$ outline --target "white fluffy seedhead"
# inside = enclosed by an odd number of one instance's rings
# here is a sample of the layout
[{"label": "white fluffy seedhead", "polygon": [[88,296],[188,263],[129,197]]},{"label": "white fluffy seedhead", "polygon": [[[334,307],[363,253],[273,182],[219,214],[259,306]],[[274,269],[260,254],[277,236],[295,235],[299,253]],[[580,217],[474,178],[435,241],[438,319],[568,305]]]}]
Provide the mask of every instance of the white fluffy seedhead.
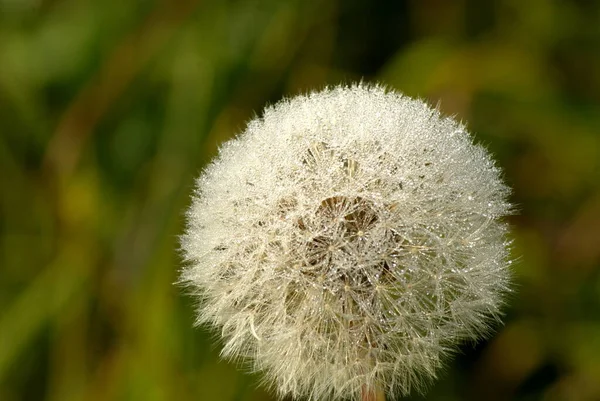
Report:
[{"label": "white fluffy seedhead", "polygon": [[488,331],[488,322],[497,318],[509,280],[507,226],[502,220],[509,212],[508,191],[487,152],[474,143],[464,127],[423,103],[377,86],[358,85],[350,87],[338,87],[283,101],[266,109],[262,118],[254,119],[240,136],[224,144],[217,157],[200,176],[181,246],[188,264],[180,279],[200,296],[198,323],[207,323],[219,329],[224,340],[223,356],[249,361],[280,394],[312,399],[357,399],[374,389],[405,394],[434,378],[442,357],[464,340],[478,339]]}]

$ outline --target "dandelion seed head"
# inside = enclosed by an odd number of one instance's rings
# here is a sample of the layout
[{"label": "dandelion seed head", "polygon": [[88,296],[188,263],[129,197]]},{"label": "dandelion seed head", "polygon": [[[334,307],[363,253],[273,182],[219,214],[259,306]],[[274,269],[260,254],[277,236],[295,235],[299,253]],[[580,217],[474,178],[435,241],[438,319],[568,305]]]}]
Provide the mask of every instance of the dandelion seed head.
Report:
[{"label": "dandelion seed head", "polygon": [[378,388],[390,393],[404,394],[421,389],[435,377],[445,357],[463,341],[480,339],[490,331],[490,323],[497,319],[510,281],[507,226],[502,219],[512,210],[500,172],[484,148],[475,144],[465,127],[424,103],[378,86],[359,85],[333,88],[281,101],[250,122],[243,133],[223,145],[217,158],[201,174],[188,216],[188,225],[181,246],[187,263],[180,280],[199,294],[198,323],[216,327],[223,339],[223,357],[249,362],[280,395],[312,399],[360,399],[362,392]]}]

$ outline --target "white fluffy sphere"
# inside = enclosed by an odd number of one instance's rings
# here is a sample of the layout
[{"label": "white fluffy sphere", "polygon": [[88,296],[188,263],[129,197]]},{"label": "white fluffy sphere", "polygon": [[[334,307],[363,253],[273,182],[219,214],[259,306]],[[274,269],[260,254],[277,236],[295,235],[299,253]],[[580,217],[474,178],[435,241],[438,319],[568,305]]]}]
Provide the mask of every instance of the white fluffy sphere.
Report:
[{"label": "white fluffy sphere", "polygon": [[507,227],[502,218],[512,209],[506,199],[508,191],[487,151],[475,144],[463,126],[421,102],[377,86],[358,85],[350,87],[337,87],[283,101],[265,110],[263,116],[250,122],[244,133],[223,145],[218,156],[200,176],[181,244],[187,264],[180,279],[200,296],[198,323],[208,323],[219,330],[224,340],[223,356],[249,361],[280,394],[313,399],[358,399],[374,389],[405,394],[433,378],[444,356],[462,341],[476,339],[488,332],[490,319],[497,319],[509,281]]}]

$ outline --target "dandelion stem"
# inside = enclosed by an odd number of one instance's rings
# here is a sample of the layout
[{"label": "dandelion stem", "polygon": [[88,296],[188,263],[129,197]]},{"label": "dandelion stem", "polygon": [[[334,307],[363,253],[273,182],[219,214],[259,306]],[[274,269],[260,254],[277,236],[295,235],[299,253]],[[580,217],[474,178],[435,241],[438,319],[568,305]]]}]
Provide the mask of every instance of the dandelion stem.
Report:
[{"label": "dandelion stem", "polygon": [[380,389],[379,388],[375,389],[368,389],[365,387],[363,387],[362,394],[362,401],[385,401],[385,393]]}]

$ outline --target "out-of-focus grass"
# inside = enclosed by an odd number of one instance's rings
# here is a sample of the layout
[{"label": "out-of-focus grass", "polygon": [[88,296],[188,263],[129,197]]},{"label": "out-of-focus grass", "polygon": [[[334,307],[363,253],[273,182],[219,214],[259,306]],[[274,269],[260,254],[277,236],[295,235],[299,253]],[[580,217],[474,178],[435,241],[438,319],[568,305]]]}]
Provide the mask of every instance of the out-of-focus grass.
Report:
[{"label": "out-of-focus grass", "polygon": [[176,245],[194,178],[223,141],[235,135],[260,108],[284,96],[340,82],[379,80],[410,95],[424,97],[463,120],[495,154],[512,188],[519,213],[514,218],[516,290],[507,309],[506,323],[490,341],[464,347],[425,398],[432,400],[600,400],[600,22],[600,3],[591,1],[403,1],[391,2],[271,0],[237,1],[150,1],[0,0],[0,400],[269,400],[274,398],[256,385],[260,379],[218,359],[218,343],[206,329],[192,328],[194,303],[174,285],[181,264]]}]

